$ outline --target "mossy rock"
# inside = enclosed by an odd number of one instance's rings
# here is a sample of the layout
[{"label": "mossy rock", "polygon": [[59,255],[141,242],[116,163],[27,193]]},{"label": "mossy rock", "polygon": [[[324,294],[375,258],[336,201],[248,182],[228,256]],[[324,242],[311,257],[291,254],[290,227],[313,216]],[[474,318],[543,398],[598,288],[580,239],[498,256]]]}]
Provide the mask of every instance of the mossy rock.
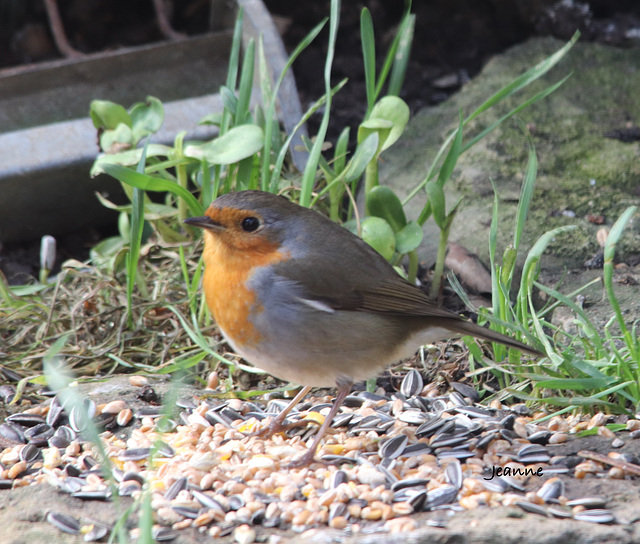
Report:
[{"label": "mossy rock", "polygon": [[[471,122],[463,135],[466,141],[527,99],[571,73],[571,77],[553,94],[520,112],[517,119],[510,119],[462,155],[446,188],[448,206],[452,206],[459,196],[464,197],[461,209],[453,225],[450,238],[488,260],[488,238],[493,202],[492,180],[497,189],[500,202],[499,251],[512,240],[515,215],[528,153],[523,126],[532,134],[539,162],[536,186],[519,258],[521,263],[528,249],[541,234],[557,226],[576,225],[577,229],[556,239],[550,248],[544,264],[550,267],[579,267],[597,251],[596,231],[602,227],[593,219],[602,216],[609,227],[628,206],[640,203],[640,141],[625,142],[608,136],[638,126],[640,119],[640,49],[620,49],[589,43],[578,43],[558,65],[542,78]],[[404,196],[423,179],[438,149],[448,134],[457,126],[459,109],[466,117],[501,87],[560,48],[564,43],[550,38],[536,38],[493,58],[479,75],[448,101],[436,107],[422,110],[413,118],[400,141],[384,153],[380,180]],[[618,246],[619,259],[640,253],[640,229],[636,221],[631,223]],[[438,236],[437,227],[429,220],[420,257],[430,265],[435,259]],[[417,218],[425,198],[423,192],[408,205],[407,218]]]}]

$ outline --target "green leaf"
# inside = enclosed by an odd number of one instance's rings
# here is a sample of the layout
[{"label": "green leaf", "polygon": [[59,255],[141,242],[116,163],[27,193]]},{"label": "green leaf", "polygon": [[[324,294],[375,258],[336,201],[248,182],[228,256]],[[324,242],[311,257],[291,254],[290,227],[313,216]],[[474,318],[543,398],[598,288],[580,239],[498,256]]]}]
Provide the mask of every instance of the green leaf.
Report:
[{"label": "green leaf", "polygon": [[105,100],[93,100],[90,105],[90,116],[96,129],[114,129],[121,123],[131,127],[132,125],[131,117],[124,107],[116,103]]},{"label": "green leaf", "polygon": [[[144,217],[148,220],[158,220],[176,216],[179,212],[175,207],[167,205],[150,202],[146,202],[144,206]],[[109,209],[112,209],[120,212],[131,213],[132,209],[131,204],[117,205],[104,197],[100,193],[96,192],[95,194],[102,205]]]},{"label": "green leaf", "polygon": [[220,112],[215,112],[206,115],[199,121],[198,125],[210,125],[221,126],[223,114]]},{"label": "green leaf", "polygon": [[379,185],[373,188],[367,196],[367,208],[372,216],[383,218],[387,221],[396,234],[407,225],[406,217],[400,200],[392,189],[386,186]]},{"label": "green leaf", "polygon": [[344,173],[344,181],[347,183],[351,183],[360,177],[371,160],[375,160],[379,140],[378,133],[374,132],[367,137],[363,142],[359,144],[352,158],[349,162]]},{"label": "green leaf", "polygon": [[418,248],[422,241],[424,234],[421,226],[415,221],[411,221],[402,229],[396,233],[396,251],[401,254],[406,254]]},{"label": "green leaf", "polygon": [[[92,166],[90,173],[92,178],[100,174],[105,173],[104,166],[108,164],[114,164],[130,166],[138,163],[143,153],[143,148],[137,148],[113,154],[107,154],[99,156]],[[161,144],[148,144],[147,157],[169,156],[174,148]]]},{"label": "green leaf", "polygon": [[388,94],[397,96],[400,92],[405,78],[410,55],[414,32],[416,16],[408,13],[403,20],[398,31],[396,38],[398,41],[397,48],[394,54],[394,60],[388,88]]},{"label": "green leaf", "polygon": [[365,79],[367,104],[367,108],[371,109],[375,101],[376,96],[375,91],[376,84],[375,77],[375,39],[372,19],[369,9],[365,7],[361,12],[360,22],[361,38]]},{"label": "green leaf", "polygon": [[459,116],[459,125],[452,144],[440,170],[438,177],[438,185],[443,186],[452,174],[458,159],[461,153],[463,128],[464,126],[462,112],[460,109]]},{"label": "green leaf", "polygon": [[161,127],[164,120],[164,108],[162,102],[158,99],[152,96],[148,96],[145,102],[141,102],[136,104],[132,107],[130,112],[133,135],[136,143],[148,135],[157,132]]},{"label": "green leaf", "polygon": [[408,105],[400,98],[396,96],[385,96],[376,103],[372,110],[369,120],[378,119],[384,119],[393,123],[393,127],[383,144],[382,150],[387,149],[399,139],[405,128],[409,120],[410,112]]},{"label": "green leaf", "polygon": [[429,201],[435,222],[440,229],[444,229],[445,227],[446,210],[445,197],[443,189],[437,182],[430,182],[426,184],[425,188]]},{"label": "green leaf", "polygon": [[262,149],[264,134],[262,129],[256,125],[248,124],[232,128],[225,134],[207,143],[200,145],[189,145],[185,147],[184,154],[189,157],[201,160],[206,160],[212,164],[224,165],[233,164],[254,154]]},{"label": "green leaf", "polygon": [[124,123],[120,123],[115,129],[109,130],[105,130],[100,137],[100,148],[107,153],[109,153],[113,150],[123,149],[121,147],[133,147],[134,142],[133,135],[131,128]]},{"label": "green leaf", "polygon": [[148,191],[161,192],[170,192],[181,198],[183,198],[189,207],[192,215],[197,216],[202,215],[204,211],[202,206],[194,196],[190,192],[174,182],[160,178],[139,173],[121,165],[111,164],[104,164],[104,171],[108,174],[122,182],[137,188]]},{"label": "green leaf", "polygon": [[608,386],[615,382],[615,378],[554,378],[556,379],[543,380],[535,383],[536,387],[548,389],[555,389],[562,390],[566,389],[571,390],[587,390],[603,388]]},{"label": "green leaf", "polygon": [[361,223],[361,229],[362,239],[378,252],[388,261],[392,259],[395,253],[396,239],[392,228],[384,219],[377,217],[369,216]]},{"label": "green leaf", "polygon": [[385,142],[389,136],[393,128],[393,122],[383,119],[369,119],[361,124],[358,129],[358,136],[357,134],[358,143],[362,142],[374,132],[378,134],[379,139],[378,148],[376,154],[377,155],[381,152],[384,147]]}]

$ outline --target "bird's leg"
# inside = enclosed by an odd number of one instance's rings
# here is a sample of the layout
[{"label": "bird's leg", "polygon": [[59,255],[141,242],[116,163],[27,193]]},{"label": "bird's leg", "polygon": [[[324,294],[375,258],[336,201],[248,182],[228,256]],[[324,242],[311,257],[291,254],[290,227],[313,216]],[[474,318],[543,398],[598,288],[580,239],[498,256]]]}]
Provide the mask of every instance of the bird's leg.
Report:
[{"label": "bird's leg", "polygon": [[352,382],[346,383],[338,383],[338,390],[336,398],[330,411],[314,439],[312,444],[307,451],[300,457],[292,461],[286,468],[299,468],[307,466],[313,462],[317,449],[321,440],[330,426],[335,416],[342,405],[346,396],[348,395],[352,387]]},{"label": "bird's leg", "polygon": [[311,389],[311,386],[304,386],[294,398],[269,424],[249,436],[256,436],[262,438],[266,438],[283,431],[286,431],[293,426],[284,424],[285,419],[292,409],[308,394]]}]

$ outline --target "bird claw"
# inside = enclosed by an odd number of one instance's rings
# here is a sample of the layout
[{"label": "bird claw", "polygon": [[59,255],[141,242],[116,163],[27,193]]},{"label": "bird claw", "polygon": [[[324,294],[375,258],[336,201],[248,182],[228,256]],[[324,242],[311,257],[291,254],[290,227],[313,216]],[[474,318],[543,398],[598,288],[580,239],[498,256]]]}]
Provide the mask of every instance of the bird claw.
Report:
[{"label": "bird claw", "polygon": [[276,434],[289,431],[290,430],[298,427],[307,426],[309,421],[305,420],[301,420],[293,422],[286,422],[278,421],[277,418],[272,420],[269,424],[256,431],[246,434],[247,437],[269,438]]},{"label": "bird claw", "polygon": [[294,459],[285,466],[285,470],[291,469],[304,468],[308,466],[315,461],[315,450],[309,449],[302,455]]}]

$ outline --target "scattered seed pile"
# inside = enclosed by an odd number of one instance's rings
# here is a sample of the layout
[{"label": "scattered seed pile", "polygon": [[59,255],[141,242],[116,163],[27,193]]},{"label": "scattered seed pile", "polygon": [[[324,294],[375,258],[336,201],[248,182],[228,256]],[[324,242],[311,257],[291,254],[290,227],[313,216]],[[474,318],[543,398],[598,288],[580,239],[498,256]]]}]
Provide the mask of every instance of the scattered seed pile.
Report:
[{"label": "scattered seed pile", "polygon": [[[601,523],[616,523],[615,516],[601,497],[566,497],[564,484],[555,474],[570,474],[579,479],[591,474],[620,478],[640,475],[639,459],[613,452],[606,456],[587,451],[571,457],[553,456],[552,445],[566,441],[572,433],[598,426],[598,433],[611,438],[614,449],[622,442],[605,425],[607,417],[600,413],[590,419],[555,417],[541,424],[532,423],[542,414],[530,414],[527,406],[478,405],[478,392],[463,383],[452,383],[453,393],[440,397],[434,384],[424,386],[419,372],[409,371],[398,392],[377,394],[358,392],[348,397],[316,459],[321,460],[304,469],[287,469],[288,462],[306,450],[306,446],[331,406],[330,399],[311,399],[292,412],[287,420],[295,424],[289,432],[264,439],[249,435],[286,407],[288,400],[270,400],[265,407],[236,399],[223,402],[180,400],[174,419],[163,415],[162,408],[149,407],[133,412],[122,399],[98,406],[88,399],[67,411],[55,397],[51,402],[8,417],[0,426],[0,489],[48,482],[60,491],[85,500],[106,500],[115,494],[136,497],[149,488],[155,517],[154,537],[160,542],[177,538],[181,529],[194,528],[213,537],[233,534],[237,542],[253,542],[262,527],[290,528],[299,532],[324,525],[351,532],[406,532],[416,528],[414,512],[439,511],[428,523],[444,527],[455,511],[486,506],[517,506],[530,513]],[[112,528],[96,523],[85,523],[61,513],[50,512],[46,519],[61,531],[83,535],[87,541],[104,539]],[[86,440],[89,421],[106,430],[100,434],[112,478],[105,479],[98,448]],[[640,434],[640,419],[628,419],[626,426],[634,439]],[[525,482],[545,475],[537,491],[526,491]],[[7,385],[0,387],[0,398],[9,403],[15,391]],[[127,439],[121,438],[123,426],[134,425]]]}]

